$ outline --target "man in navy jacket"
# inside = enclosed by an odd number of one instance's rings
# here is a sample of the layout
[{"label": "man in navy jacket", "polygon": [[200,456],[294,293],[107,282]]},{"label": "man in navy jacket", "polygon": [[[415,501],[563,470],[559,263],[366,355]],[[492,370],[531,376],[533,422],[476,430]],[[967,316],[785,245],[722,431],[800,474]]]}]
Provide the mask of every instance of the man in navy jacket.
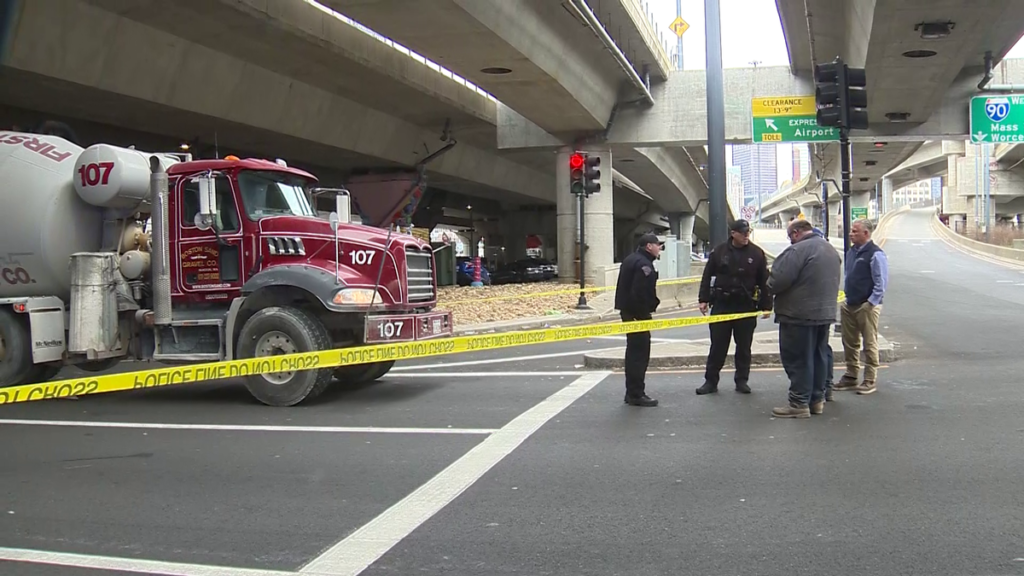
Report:
[{"label": "man in navy jacket", "polygon": [[[834,387],[835,391],[855,390],[860,395],[875,393],[879,356],[877,340],[879,319],[884,295],[888,284],[888,265],[885,253],[872,240],[873,225],[869,220],[859,219],[851,225],[850,238],[853,245],[845,259],[845,288],[846,300],[841,307],[842,338],[847,367],[844,375]],[[861,340],[866,358],[863,382],[857,383],[861,367]]]}]

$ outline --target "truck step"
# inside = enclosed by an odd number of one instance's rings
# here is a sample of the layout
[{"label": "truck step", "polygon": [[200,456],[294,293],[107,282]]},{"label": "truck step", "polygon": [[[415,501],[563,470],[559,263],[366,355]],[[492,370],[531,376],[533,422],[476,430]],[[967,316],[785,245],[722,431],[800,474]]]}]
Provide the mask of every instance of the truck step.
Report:
[{"label": "truck step", "polygon": [[153,361],[162,362],[214,362],[222,360],[221,355],[217,353],[179,353],[163,354],[157,353],[153,355]]},{"label": "truck step", "polygon": [[225,321],[221,318],[207,318],[203,319],[190,319],[172,320],[170,324],[172,326],[190,327],[195,326],[222,326]]}]

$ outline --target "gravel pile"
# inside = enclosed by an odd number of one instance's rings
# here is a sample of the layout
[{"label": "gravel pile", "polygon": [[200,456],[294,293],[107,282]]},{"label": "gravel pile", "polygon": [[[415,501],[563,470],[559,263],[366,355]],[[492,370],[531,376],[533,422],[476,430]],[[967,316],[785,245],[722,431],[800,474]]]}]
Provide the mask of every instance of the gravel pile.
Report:
[{"label": "gravel pile", "polygon": [[[572,289],[573,285],[554,282],[539,282],[524,284],[507,284],[475,288],[471,287],[446,286],[438,287],[438,310],[451,310],[455,326],[496,321],[511,320],[557,314],[574,310],[578,300],[578,292],[547,296],[526,296],[537,293]],[[488,301],[489,298],[505,297],[516,296],[516,298]]]}]

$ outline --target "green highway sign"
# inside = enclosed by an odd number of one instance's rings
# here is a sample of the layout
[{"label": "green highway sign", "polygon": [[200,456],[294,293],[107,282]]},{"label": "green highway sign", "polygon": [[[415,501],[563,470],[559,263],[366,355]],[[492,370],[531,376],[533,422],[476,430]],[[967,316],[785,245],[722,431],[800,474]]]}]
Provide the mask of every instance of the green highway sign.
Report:
[{"label": "green highway sign", "polygon": [[851,207],[851,219],[854,220],[863,219],[867,219],[868,215],[868,207]]},{"label": "green highway sign", "polygon": [[972,97],[970,104],[970,124],[971,142],[976,143],[991,143],[1024,142],[1024,95],[993,95]]},{"label": "green highway sign", "polygon": [[752,99],[751,115],[752,119],[752,139],[754,143],[823,142],[838,141],[840,137],[839,130],[835,128],[818,126],[816,116],[816,104],[813,96],[793,96],[789,97],[758,97]]}]

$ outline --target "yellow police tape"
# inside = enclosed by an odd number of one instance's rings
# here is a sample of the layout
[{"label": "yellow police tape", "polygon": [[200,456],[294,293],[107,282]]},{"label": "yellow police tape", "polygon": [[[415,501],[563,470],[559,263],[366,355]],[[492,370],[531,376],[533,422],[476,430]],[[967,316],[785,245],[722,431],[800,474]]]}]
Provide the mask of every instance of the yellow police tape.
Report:
[{"label": "yellow police tape", "polygon": [[[541,292],[481,298],[474,298],[442,303],[437,306],[442,310],[446,306],[451,306],[463,304],[487,302],[516,299],[521,299],[569,294],[579,294],[581,291],[587,293],[614,290],[617,286],[605,286],[601,287],[588,287],[581,290],[580,288],[556,290]],[[660,286],[667,285],[686,284],[697,283],[701,282],[701,277],[687,277],[678,279],[669,279],[656,282]]]},{"label": "yellow police tape", "polygon": [[[571,327],[543,329],[402,343],[372,345],[295,354],[198,364],[23,385],[0,389],[0,405],[138,389],[144,389],[280,372],[322,369],[386,361],[394,361],[556,342],[715,323],[759,316],[765,312],[758,312],[626,322],[612,322]],[[843,301],[845,295],[840,291],[838,300]]]}]

